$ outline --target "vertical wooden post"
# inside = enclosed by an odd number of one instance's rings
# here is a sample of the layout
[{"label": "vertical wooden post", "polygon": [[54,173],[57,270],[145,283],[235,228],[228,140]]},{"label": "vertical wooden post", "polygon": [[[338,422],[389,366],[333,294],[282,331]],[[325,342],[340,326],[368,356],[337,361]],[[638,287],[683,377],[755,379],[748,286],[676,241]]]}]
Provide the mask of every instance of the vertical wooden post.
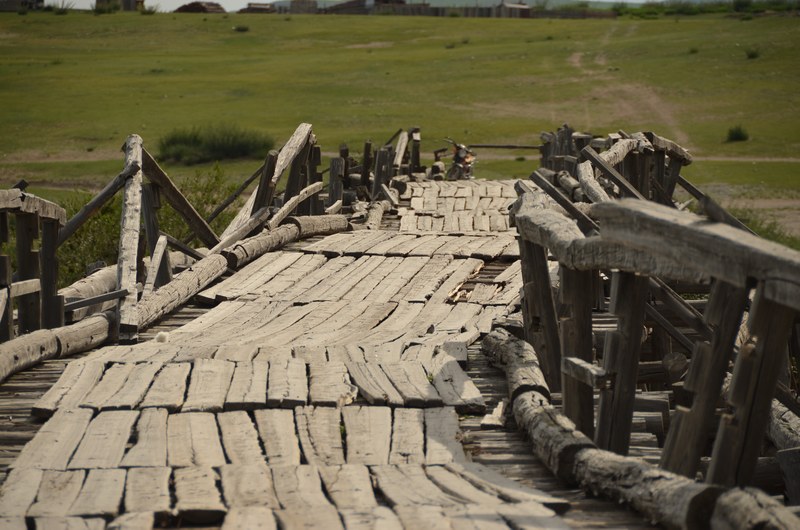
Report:
[{"label": "vertical wooden post", "polygon": [[391,148],[387,147],[383,147],[379,151],[376,158],[375,171],[375,176],[371,193],[373,200],[377,197],[381,189],[381,185],[387,183],[390,177],[392,156],[391,155]]},{"label": "vertical wooden post", "polygon": [[[157,213],[160,208],[160,189],[157,185],[150,183],[142,185],[142,215],[147,243],[147,252],[153,260],[157,243],[161,235]],[[153,287],[157,288],[167,283],[171,280],[171,267],[168,253],[166,253],[158,266],[157,273]]]},{"label": "vertical wooden post", "polygon": [[683,164],[680,160],[671,158],[668,164],[665,176],[664,187],[664,191],[667,199],[671,200],[676,186],[678,182],[678,178]]},{"label": "vertical wooden post", "polygon": [[[317,168],[321,165],[321,148],[317,145],[313,145],[310,155],[308,165],[308,178],[309,184],[311,184],[323,181],[322,174],[318,172]],[[309,215],[319,215],[324,213],[324,209],[322,201],[318,194],[316,194],[309,199]]]},{"label": "vertical wooden post", "polygon": [[736,360],[729,392],[729,402],[735,409],[733,414],[723,414],[715,441],[707,482],[729,486],[744,486],[750,483],[754,473],[769,416],[769,412],[780,372],[786,360],[787,343],[795,317],[795,311],[763,297],[766,282],[760,282],[750,314],[749,327],[753,341],[741,348]]},{"label": "vertical wooden post", "polygon": [[[361,185],[368,189],[369,185],[369,180],[371,169],[373,164],[372,141],[367,141],[364,145],[364,151],[361,169]],[[347,176],[345,173],[345,179]]]},{"label": "vertical wooden post", "polygon": [[597,431],[594,442],[600,447],[623,455],[627,454],[629,447],[633,409],[636,388],[648,282],[648,277],[625,272],[613,272],[610,312],[618,317],[618,330],[607,334],[604,350],[603,366],[607,372],[614,372],[616,376],[613,390],[601,392]]},{"label": "vertical wooden post", "polygon": [[287,180],[286,188],[284,193],[283,204],[286,204],[289,200],[297,195],[301,190],[307,186],[306,180],[307,176],[306,168],[308,161],[311,145],[308,140],[295,158],[291,161],[289,176]]},{"label": "vertical wooden post", "polygon": [[58,295],[58,261],[56,253],[58,244],[59,222],[53,219],[42,219],[41,257],[41,287],[42,321],[43,327],[49,329],[64,326],[64,297]]},{"label": "vertical wooden post", "polygon": [[332,158],[330,162],[329,181],[329,190],[327,206],[329,206],[342,199],[343,193],[345,161],[343,158]]},{"label": "vertical wooden post", "polygon": [[[0,254],[0,342],[4,342],[14,338],[15,334],[14,330],[13,313],[13,301],[10,296],[10,287],[12,280],[11,260],[9,256],[4,253]],[[8,214],[5,212],[0,212],[0,245],[5,245],[9,241],[8,232]]]},{"label": "vertical wooden post", "polygon": [[421,135],[419,127],[415,127],[411,129],[411,137],[412,141],[409,168],[409,175],[421,171],[421,161],[420,157],[421,141]]},{"label": "vertical wooden post", "polygon": [[[593,363],[592,309],[593,301],[591,296],[593,271],[579,271],[561,266],[561,284],[562,302],[570,315],[561,319],[560,325],[561,357],[577,357],[589,363]],[[594,436],[594,404],[593,389],[562,372],[562,407],[565,415],[573,421],[578,429],[590,438]]]},{"label": "vertical wooden post", "polygon": [[[39,220],[38,215],[29,213],[16,213],[16,234],[17,268],[19,280],[35,279],[40,277],[39,251],[33,249],[33,242],[39,238]],[[18,297],[18,326],[20,335],[41,329],[41,291]]]},{"label": "vertical wooden post", "polygon": [[[528,269],[523,273],[523,277],[529,276],[533,281],[526,282],[523,288],[523,294],[525,298],[531,300],[535,306],[535,312],[539,317],[539,322],[544,336],[545,350],[540,357],[543,373],[551,392],[558,392],[561,388],[560,370],[561,352],[558,324],[552,291],[546,252],[543,247],[520,237],[519,242],[523,269]],[[532,328],[535,324],[525,322],[526,328]]]},{"label": "vertical wooden post", "polygon": [[262,208],[270,205],[274,194],[276,184],[273,179],[279,154],[276,150],[270,150],[265,160],[250,215],[252,216]]},{"label": "vertical wooden post", "polygon": [[748,299],[748,290],[739,288],[716,279],[705,314],[705,321],[713,327],[713,337],[711,342],[696,342],[690,367],[683,388],[693,396],[691,408],[677,407],[666,441],[660,465],[665,469],[694,479],[711,431],[718,399]]},{"label": "vertical wooden post", "polygon": [[[138,251],[141,216],[142,188],[142,171],[139,170],[127,179],[124,190],[117,270],[118,289],[127,289],[128,295],[120,300],[118,307],[118,337],[121,343],[135,343],[138,339],[138,291],[136,286],[137,278]],[[134,134],[129,136],[124,147],[126,154],[126,165],[130,163],[142,168],[142,140],[140,136]]]}]

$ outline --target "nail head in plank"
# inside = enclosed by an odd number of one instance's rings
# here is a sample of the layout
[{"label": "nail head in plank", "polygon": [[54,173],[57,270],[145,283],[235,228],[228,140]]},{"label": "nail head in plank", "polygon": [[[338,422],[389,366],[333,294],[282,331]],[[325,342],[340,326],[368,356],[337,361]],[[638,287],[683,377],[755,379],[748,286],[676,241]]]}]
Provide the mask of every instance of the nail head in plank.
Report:
[{"label": "nail head in plank", "polygon": [[120,467],[161,467],[167,465],[167,409],[151,409],[142,410],[136,425],[136,444],[130,448],[123,458]]},{"label": "nail head in plank", "polygon": [[257,506],[275,509],[281,508],[274,490],[270,468],[264,465],[263,458],[259,461],[252,461],[245,464],[238,464],[222,466],[220,472],[222,483],[222,489],[226,505],[230,508],[253,507]]},{"label": "nail head in plank", "polygon": [[305,461],[311,464],[322,465],[331,465],[344,464],[345,460],[340,423],[342,418],[339,408],[307,406],[295,408],[295,418],[297,426],[297,430]]},{"label": "nail head in plank", "polygon": [[167,452],[169,467],[204,466],[220,466],[226,463],[225,458],[218,434],[217,422],[214,415],[210,413],[193,412],[173,414],[168,417],[167,432]]},{"label": "nail head in plank", "polygon": [[244,411],[231,411],[217,414],[217,420],[220,429],[222,441],[228,460],[234,464],[243,464],[265,461],[258,439],[257,433],[248,413]]},{"label": "nail head in plank", "polygon": [[169,514],[171,509],[170,480],[172,470],[168,467],[140,467],[129,469],[126,477],[125,496],[125,512],[152,512],[162,515]]},{"label": "nail head in plank", "polygon": [[295,429],[294,414],[293,410],[279,409],[268,409],[264,410],[255,410],[254,415],[258,431],[267,456],[267,460],[270,466],[295,465],[300,464],[300,449]]},{"label": "nail head in plank", "polygon": [[112,411],[102,411],[88,426],[81,442],[72,458],[68,467],[72,469],[117,468],[122,458],[133,426],[139,415],[139,411]]},{"label": "nail head in plank", "polygon": [[89,409],[70,409],[57,411],[49,421],[42,426],[34,437],[22,450],[20,454],[10,467],[17,468],[30,468],[64,470],[70,458],[83,437],[85,431],[93,415],[93,411]]}]

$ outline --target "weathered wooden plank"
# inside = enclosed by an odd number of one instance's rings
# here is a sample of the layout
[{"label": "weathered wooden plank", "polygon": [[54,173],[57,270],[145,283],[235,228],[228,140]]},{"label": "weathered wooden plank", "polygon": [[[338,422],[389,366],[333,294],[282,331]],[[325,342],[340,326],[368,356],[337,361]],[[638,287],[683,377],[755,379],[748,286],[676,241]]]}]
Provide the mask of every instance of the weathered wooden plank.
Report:
[{"label": "weathered wooden plank", "polygon": [[317,506],[312,510],[279,510],[275,512],[280,528],[295,529],[310,529],[322,528],[336,530],[343,529],[342,523],[337,510],[333,507],[329,505],[327,506]]},{"label": "weathered wooden plank", "polygon": [[452,472],[443,466],[437,465],[428,465],[425,470],[428,477],[432,481],[443,491],[456,498],[463,499],[463,502],[485,506],[495,506],[503,503],[503,500],[485,491],[479,489],[459,475]]},{"label": "weathered wooden plank", "polygon": [[162,467],[167,465],[167,409],[159,408],[150,408],[142,410],[136,425],[136,444],[128,450],[119,467]]},{"label": "weathered wooden plank", "polygon": [[20,454],[10,467],[21,469],[28,468],[60,470],[65,469],[73,453],[80,442],[93,415],[93,411],[89,409],[63,409],[56,412],[50,420],[42,426],[34,437],[22,450]]},{"label": "weathered wooden plank", "polygon": [[403,398],[391,383],[378,364],[374,363],[348,362],[346,365],[354,384],[358,387],[360,393],[365,400],[371,404],[376,405],[386,405],[397,407],[403,405]]},{"label": "weathered wooden plank", "polygon": [[441,490],[426,476],[422,466],[413,464],[372,466],[370,470],[385,499],[392,507],[412,505],[421,505],[446,506],[457,504],[457,500]]},{"label": "weathered wooden plank", "polygon": [[131,512],[129,513],[125,513],[113,519],[106,528],[106,530],[151,530],[155,524],[155,515],[151,512]]},{"label": "weathered wooden plank", "polygon": [[130,374],[135,368],[135,364],[120,363],[112,364],[105,372],[101,380],[88,394],[80,404],[80,406],[95,409],[100,409],[104,403],[117,393],[122,387]]},{"label": "weathered wooden plank", "polygon": [[187,467],[173,470],[175,488],[176,502],[175,509],[180,516],[190,522],[203,523],[213,523],[221,520],[226,510],[216,485],[218,477],[214,469],[210,467]]},{"label": "weathered wooden plank", "polygon": [[170,481],[172,470],[167,467],[139,467],[128,469],[125,486],[125,512],[150,512],[162,515],[168,514],[171,508]]},{"label": "weathered wooden plank", "polygon": [[282,298],[285,291],[292,287],[305,277],[315,272],[327,262],[327,257],[320,255],[303,255],[287,269],[281,272],[258,288],[256,293],[260,296],[269,297]]},{"label": "weathered wooden plank", "polygon": [[271,468],[274,488],[278,499],[282,506],[293,513],[312,512],[332,506],[323,492],[317,465],[303,465],[301,466],[280,466]]},{"label": "weathered wooden plank", "polygon": [[443,507],[432,505],[417,505],[410,504],[406,505],[398,505],[393,508],[401,522],[402,526],[407,529],[420,528],[424,528],[432,530],[452,530],[453,527],[449,518],[444,513]]},{"label": "weathered wooden plank", "polygon": [[328,260],[322,266],[301,279],[280,294],[279,298],[283,300],[293,300],[304,295],[310,290],[325,280],[329,277],[338,273],[354,262],[356,258],[349,256],[344,256]]},{"label": "weathered wooden plank", "polygon": [[308,383],[306,373],[306,365],[302,360],[296,359],[287,359],[289,360],[270,363],[269,372],[269,380],[267,390],[267,407],[276,407],[291,408],[306,404],[308,393]]},{"label": "weathered wooden plank", "polygon": [[70,461],[68,468],[73,469],[114,468],[118,466],[123,456],[130,434],[131,430],[139,415],[139,411],[103,411],[88,426],[79,446]]},{"label": "weathered wooden plank", "polygon": [[260,447],[256,430],[247,412],[243,411],[231,411],[217,414],[217,420],[220,430],[223,446],[228,460],[233,464],[241,464],[259,462],[264,461],[264,456]]},{"label": "weathered wooden plank", "polygon": [[405,300],[410,301],[425,302],[429,296],[433,293],[451,272],[448,268],[452,260],[451,256],[434,256],[426,263],[404,288],[391,298],[392,301],[396,301]]},{"label": "weathered wooden plank", "polygon": [[430,372],[433,377],[433,385],[446,405],[454,406],[458,413],[483,414],[486,408],[484,399],[479,390],[459,365],[457,361],[445,353],[440,353],[433,358]]},{"label": "weathered wooden plank", "polygon": [[196,359],[193,364],[186,400],[180,409],[185,412],[200,411],[214,412],[223,410],[226,396],[232,379],[234,368],[234,363],[213,359]]},{"label": "weathered wooden plank", "polygon": [[356,397],[359,390],[351,383],[345,363],[337,360],[323,363],[313,363],[309,365],[309,400],[312,405],[335,406],[340,407],[352,403]]},{"label": "weathered wooden plank", "polygon": [[[41,517],[33,519],[37,530],[105,530],[105,520],[97,517],[84,519],[79,517]],[[23,519],[23,525],[25,520]]]},{"label": "weathered wooden plank", "polygon": [[452,263],[457,265],[450,274],[436,289],[430,296],[429,302],[444,302],[453,294],[469,279],[475,276],[483,266],[483,261],[477,259],[469,258],[465,260],[457,260]]},{"label": "weathered wooden plank", "polygon": [[163,363],[159,362],[146,362],[136,364],[119,390],[101,405],[101,410],[116,409],[132,409],[136,407],[145,395],[152,383],[155,375],[161,368]]},{"label": "weathered wooden plank", "polygon": [[29,468],[27,469],[13,469],[6,477],[5,481],[0,489],[0,517],[24,517],[33,503],[37,496],[44,473],[42,470]]},{"label": "weathered wooden plank", "polygon": [[387,407],[363,406],[350,406],[342,409],[342,417],[344,422],[347,444],[347,463],[354,464],[379,465],[388,463],[392,428],[392,416],[391,409]]},{"label": "weathered wooden plank", "polygon": [[425,427],[426,453],[425,464],[430,465],[465,461],[466,457],[461,442],[461,434],[458,421],[458,416],[454,408],[450,407],[435,408],[425,409]]},{"label": "weathered wooden plank", "polygon": [[365,465],[355,464],[348,464],[337,466],[320,466],[318,470],[328,495],[339,510],[348,510],[369,511],[378,506],[373,490],[369,470]]},{"label": "weathered wooden plank", "polygon": [[328,407],[296,407],[295,412],[297,431],[305,461],[311,464],[322,465],[330,465],[345,464],[345,459],[340,425],[341,419],[340,409]]},{"label": "weathered wooden plank", "polygon": [[155,377],[153,383],[139,406],[142,408],[149,407],[160,407],[172,412],[179,410],[183,404],[187,381],[191,368],[191,363],[171,363],[163,366],[161,370]]},{"label": "weathered wooden plank", "polygon": [[429,381],[425,371],[419,362],[397,362],[395,363],[381,363],[381,367],[393,385],[402,397],[406,407],[431,407],[442,406],[443,402],[437,391]]},{"label": "weathered wooden plank", "polygon": [[339,513],[347,529],[360,530],[370,530],[374,529],[389,530],[401,530],[403,526],[398,517],[390,508],[383,506],[376,507],[364,510],[360,509],[340,509]]},{"label": "weathered wooden plank", "polygon": [[394,412],[391,447],[389,458],[389,464],[420,464],[425,462],[425,453],[424,412],[420,409],[395,408]]},{"label": "weathered wooden plank", "polygon": [[[121,300],[118,306],[116,322],[121,340],[136,342],[138,336],[139,318],[137,306],[138,302],[138,292],[136,288],[138,256],[138,247],[141,215],[142,182],[143,174],[141,169],[129,177],[125,182],[117,264],[117,289],[126,289],[129,294]],[[142,168],[142,139],[137,135],[130,135],[127,139],[124,147],[126,154],[126,166],[134,164]]]},{"label": "weathered wooden plank", "polygon": [[270,509],[262,506],[232,507],[226,515],[222,526],[222,530],[277,530],[277,525],[273,511]]},{"label": "weathered wooden plank", "polygon": [[91,469],[88,473],[79,494],[71,506],[67,514],[77,516],[96,516],[111,517],[116,516],[119,512],[122,501],[126,477],[126,471],[122,469]]},{"label": "weathered wooden plank", "polygon": [[76,471],[44,471],[35,503],[28,510],[28,517],[65,517],[81,490],[86,476],[86,470]]},{"label": "weathered wooden plank", "polygon": [[267,387],[269,363],[265,361],[254,361],[252,362],[240,362],[236,364],[231,384],[226,397],[224,406],[226,410],[249,410],[265,406],[267,401]]},{"label": "weathered wooden plank", "polygon": [[213,414],[200,412],[172,414],[168,417],[167,430],[167,452],[169,467],[204,466],[220,466],[226,463],[224,453],[219,439],[216,419]]},{"label": "weathered wooden plank", "polygon": [[[58,380],[34,405],[32,409],[32,415],[39,417],[49,417],[58,409],[60,404],[68,394],[72,393],[71,402],[72,406],[83,399],[89,391],[99,380],[103,372],[103,363],[84,361],[74,361],[68,363]],[[77,396],[80,391],[83,395]]]},{"label": "weathered wooden plank", "polygon": [[275,509],[280,507],[273,486],[270,468],[264,465],[263,457],[259,460],[254,460],[245,464],[221,466],[220,471],[222,483],[222,489],[226,504],[229,508],[250,507],[260,506]]},{"label": "weathered wooden plank", "polygon": [[266,410],[255,410],[254,415],[259,434],[270,466],[295,465],[299,464],[301,454],[295,428],[294,415],[293,410],[268,409]]},{"label": "weathered wooden plank", "polygon": [[292,354],[294,358],[302,360],[307,364],[325,363],[327,360],[326,349],[324,345],[297,345],[292,348]]}]

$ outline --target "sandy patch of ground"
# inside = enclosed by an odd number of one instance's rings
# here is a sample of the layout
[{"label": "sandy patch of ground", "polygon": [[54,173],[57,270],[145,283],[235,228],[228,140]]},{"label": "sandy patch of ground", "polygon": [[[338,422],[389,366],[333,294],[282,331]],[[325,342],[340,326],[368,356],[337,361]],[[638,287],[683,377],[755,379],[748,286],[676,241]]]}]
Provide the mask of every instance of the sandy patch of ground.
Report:
[{"label": "sandy patch of ground", "polygon": [[43,150],[31,149],[18,151],[0,156],[0,162],[12,164],[14,163],[57,162],[78,162],[95,161],[115,159],[124,160],[124,156],[120,150],[110,149],[95,149],[91,151],[75,149],[76,150],[65,150],[54,153],[49,153]]}]

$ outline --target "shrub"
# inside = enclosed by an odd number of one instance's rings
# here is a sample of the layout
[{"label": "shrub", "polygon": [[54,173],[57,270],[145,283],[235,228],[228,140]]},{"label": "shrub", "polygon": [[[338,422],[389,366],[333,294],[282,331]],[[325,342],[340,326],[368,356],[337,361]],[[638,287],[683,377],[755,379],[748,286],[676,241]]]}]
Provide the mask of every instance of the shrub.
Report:
[{"label": "shrub", "polygon": [[729,128],[726,141],[729,142],[735,142],[746,141],[749,139],[749,135],[745,129],[740,125],[739,125]]},{"label": "shrub", "polygon": [[760,51],[756,48],[747,48],[749,49],[745,50],[745,54],[747,59],[755,59],[759,57],[760,55]]},{"label": "shrub", "polygon": [[261,158],[270,149],[274,146],[274,140],[268,136],[258,132],[247,130],[233,124],[219,124],[203,128],[194,127],[190,129],[176,129],[159,140],[159,157],[165,161],[181,162],[187,165],[195,164],[226,159],[245,158]]},{"label": "shrub", "polygon": [[74,7],[73,3],[66,0],[62,0],[56,5],[54,5],[53,11],[55,15],[66,15]]},{"label": "shrub", "polygon": [[153,15],[159,12],[159,6],[153,6],[151,7],[145,7],[139,12],[143,15]]},{"label": "shrub", "polygon": [[696,47],[691,47],[688,53],[691,54],[697,54],[699,51],[700,50]]},{"label": "shrub", "polygon": [[238,25],[233,27],[234,31],[239,32],[248,32],[249,30],[249,26],[243,25]]},{"label": "shrub", "polygon": [[115,0],[104,0],[96,3],[92,5],[91,10],[95,15],[112,14],[116,12],[121,10],[121,5],[119,1]]}]

